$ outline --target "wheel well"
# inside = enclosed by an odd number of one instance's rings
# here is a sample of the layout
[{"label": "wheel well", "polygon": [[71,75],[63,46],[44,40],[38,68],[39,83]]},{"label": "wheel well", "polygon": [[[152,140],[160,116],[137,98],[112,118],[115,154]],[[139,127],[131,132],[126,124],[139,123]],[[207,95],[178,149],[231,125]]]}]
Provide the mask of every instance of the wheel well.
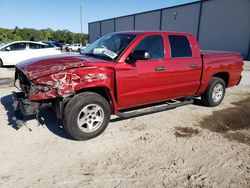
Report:
[{"label": "wheel well", "polygon": [[77,93],[87,92],[85,91],[96,93],[104,97],[108,102],[110,105],[112,113],[114,110],[112,103],[112,101],[109,91],[109,89],[105,87],[94,87],[92,88],[88,88],[77,91]]},{"label": "wheel well", "polygon": [[228,86],[229,78],[229,73],[227,72],[219,72],[221,73],[217,73],[212,76],[214,77],[218,77],[224,80],[224,81],[226,85],[226,88]]}]

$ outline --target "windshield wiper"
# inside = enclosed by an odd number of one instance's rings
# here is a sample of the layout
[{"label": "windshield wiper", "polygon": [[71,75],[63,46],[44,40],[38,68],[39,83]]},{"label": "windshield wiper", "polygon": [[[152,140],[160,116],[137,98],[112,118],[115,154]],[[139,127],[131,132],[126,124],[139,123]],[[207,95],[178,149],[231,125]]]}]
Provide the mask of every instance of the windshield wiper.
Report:
[{"label": "windshield wiper", "polygon": [[83,55],[92,56],[90,57],[95,56],[95,54],[89,53],[82,53],[82,55]]}]

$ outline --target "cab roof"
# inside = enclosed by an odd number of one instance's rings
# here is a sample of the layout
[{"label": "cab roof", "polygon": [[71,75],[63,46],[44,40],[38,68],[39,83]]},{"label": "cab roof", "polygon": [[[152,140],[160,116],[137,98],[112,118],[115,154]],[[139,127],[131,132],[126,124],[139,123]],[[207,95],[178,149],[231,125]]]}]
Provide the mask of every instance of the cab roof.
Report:
[{"label": "cab roof", "polygon": [[135,30],[127,30],[129,31],[124,31],[114,32],[116,33],[131,34],[135,35],[148,34],[162,34],[164,33],[170,35],[175,35],[173,34],[180,35],[189,35],[189,33],[184,32],[168,31],[151,31]]}]

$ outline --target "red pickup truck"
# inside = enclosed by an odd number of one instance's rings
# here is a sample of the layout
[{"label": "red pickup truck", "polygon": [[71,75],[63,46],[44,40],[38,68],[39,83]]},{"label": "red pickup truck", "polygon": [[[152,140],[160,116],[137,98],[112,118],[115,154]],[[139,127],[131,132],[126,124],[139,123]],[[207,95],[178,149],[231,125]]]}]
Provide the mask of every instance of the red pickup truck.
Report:
[{"label": "red pickup truck", "polygon": [[202,104],[209,106],[218,106],[224,98],[226,88],[239,84],[243,67],[243,62],[240,53],[208,51],[201,51],[197,42],[193,35],[187,33],[173,32],[156,32],[130,31],[113,33],[102,37],[89,46],[79,55],[69,55],[53,56],[27,60],[16,65],[15,84],[22,91],[14,94],[14,109],[25,115],[37,114],[42,107],[50,104],[54,108],[58,118],[63,120],[63,124],[67,133],[77,140],[85,140],[93,138],[101,134],[107,126],[110,120],[111,114],[126,118],[145,114],[192,103],[194,97],[201,97]]}]

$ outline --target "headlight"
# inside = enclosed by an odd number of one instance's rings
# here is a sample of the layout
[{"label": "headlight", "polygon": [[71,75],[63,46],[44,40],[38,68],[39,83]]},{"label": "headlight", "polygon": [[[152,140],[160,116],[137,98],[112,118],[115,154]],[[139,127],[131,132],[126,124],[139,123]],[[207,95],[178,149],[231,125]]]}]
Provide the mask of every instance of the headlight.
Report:
[{"label": "headlight", "polygon": [[44,85],[39,85],[38,88],[40,91],[46,92],[50,90],[50,88],[48,86]]},{"label": "headlight", "polygon": [[31,84],[30,89],[30,93],[31,93],[46,92],[50,90],[50,88],[48,86],[44,85],[39,85]]}]

